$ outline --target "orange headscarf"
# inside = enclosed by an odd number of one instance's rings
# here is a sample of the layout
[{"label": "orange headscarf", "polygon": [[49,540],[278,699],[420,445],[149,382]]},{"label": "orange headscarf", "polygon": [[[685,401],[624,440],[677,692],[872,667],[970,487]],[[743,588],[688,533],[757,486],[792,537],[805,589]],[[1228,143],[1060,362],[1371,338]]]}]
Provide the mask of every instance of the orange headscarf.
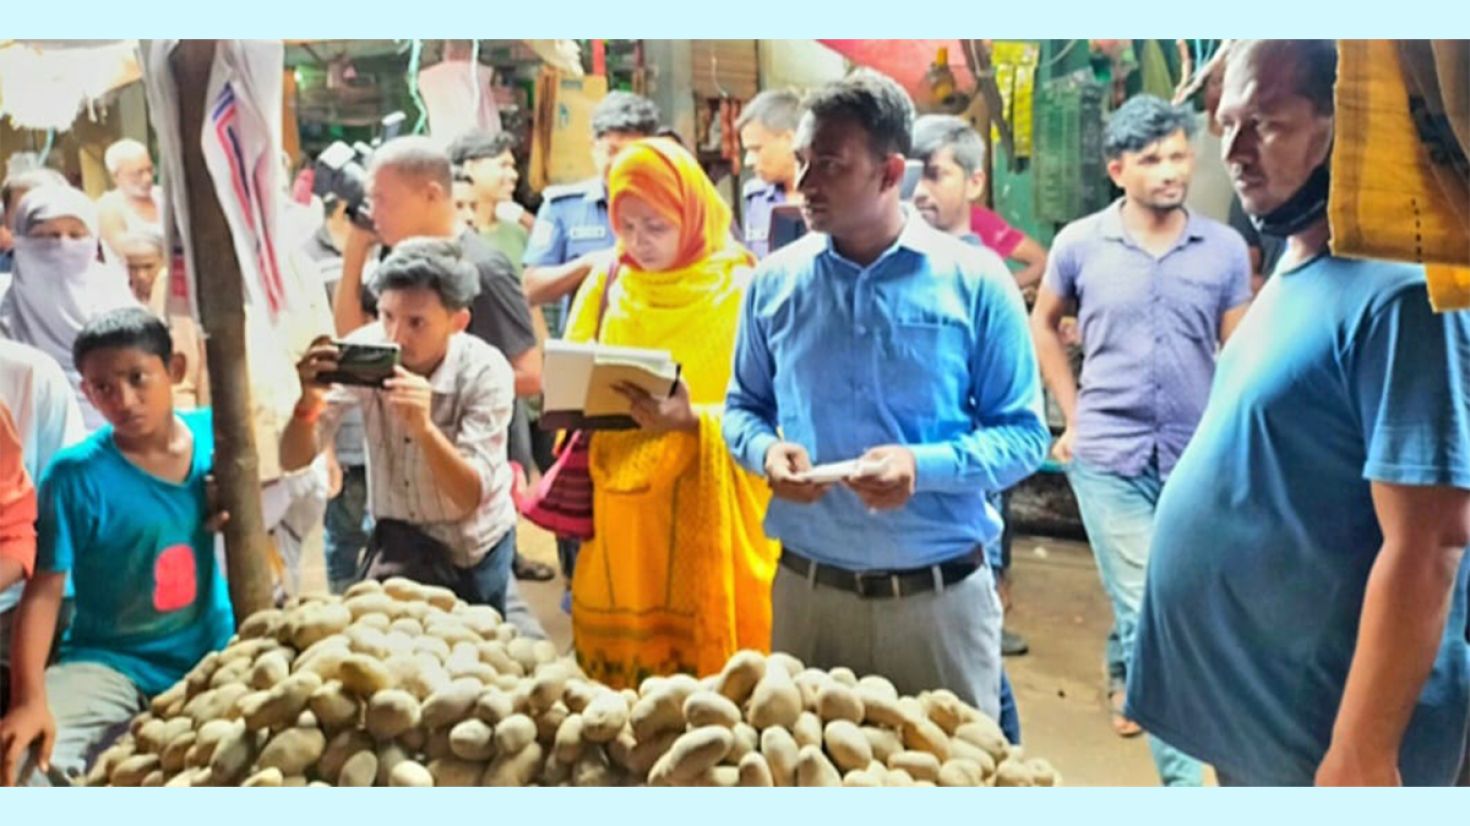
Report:
[{"label": "orange headscarf", "polygon": [[[608,175],[610,214],[614,227],[618,227],[620,207],[627,195],[635,195],[680,229],[679,255],[670,269],[683,269],[699,262],[732,243],[730,210],[694,157],[678,143],[665,138],[649,138],[630,144],[619,153]],[[621,240],[618,245],[619,257],[626,256]]]}]

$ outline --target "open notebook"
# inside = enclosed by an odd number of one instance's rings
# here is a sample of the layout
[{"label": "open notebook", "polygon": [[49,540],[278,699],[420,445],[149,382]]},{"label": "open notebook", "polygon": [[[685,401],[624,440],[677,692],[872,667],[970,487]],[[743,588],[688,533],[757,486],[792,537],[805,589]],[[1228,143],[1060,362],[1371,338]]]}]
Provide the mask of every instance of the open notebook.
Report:
[{"label": "open notebook", "polygon": [[613,388],[621,384],[635,385],[658,399],[672,394],[681,370],[668,351],[557,341],[546,342],[543,370],[543,410],[539,426],[546,430],[577,429],[632,429],[638,427],[631,416],[631,403]]}]

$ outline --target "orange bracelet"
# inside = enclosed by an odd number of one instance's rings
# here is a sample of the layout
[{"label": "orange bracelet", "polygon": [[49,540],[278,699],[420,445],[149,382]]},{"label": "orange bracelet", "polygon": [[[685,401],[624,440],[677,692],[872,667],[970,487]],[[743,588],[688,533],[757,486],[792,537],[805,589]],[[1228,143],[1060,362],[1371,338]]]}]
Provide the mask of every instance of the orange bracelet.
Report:
[{"label": "orange bracelet", "polygon": [[320,417],[324,411],[327,405],[323,403],[304,408],[302,403],[298,402],[293,411],[293,417],[308,424],[314,424]]}]

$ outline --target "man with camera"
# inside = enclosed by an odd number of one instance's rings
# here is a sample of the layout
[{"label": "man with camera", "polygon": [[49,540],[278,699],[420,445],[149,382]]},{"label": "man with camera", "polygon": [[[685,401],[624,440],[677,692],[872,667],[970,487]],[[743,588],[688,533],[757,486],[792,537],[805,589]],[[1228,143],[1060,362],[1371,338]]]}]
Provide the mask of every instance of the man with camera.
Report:
[{"label": "man with camera", "polygon": [[324,341],[311,349],[297,365],[303,391],[281,443],[281,462],[288,470],[306,466],[329,443],[347,410],[363,411],[371,511],[376,523],[368,548],[368,577],[402,576],[451,589],[468,602],[491,605],[504,614],[515,542],[516,510],[511,497],[511,472],[506,459],[506,438],[515,396],[514,375],[504,355],[467,331],[480,276],[458,242],[446,238],[404,238],[374,272],[373,287],[379,301],[379,323],[357,329],[340,345]]},{"label": "man with camera", "polygon": [[427,138],[412,136],[392,139],[373,152],[366,178],[342,175],[341,196],[353,221],[343,252],[343,269],[332,306],[338,334],[345,335],[371,321],[359,299],[364,266],[376,245],[391,247],[412,236],[458,240],[465,258],[476,268],[479,288],[470,305],[468,332],[498,348],[514,369],[516,396],[529,396],[540,392],[541,360],[528,307],[509,260],[457,220],[452,196],[453,176],[450,158]]}]

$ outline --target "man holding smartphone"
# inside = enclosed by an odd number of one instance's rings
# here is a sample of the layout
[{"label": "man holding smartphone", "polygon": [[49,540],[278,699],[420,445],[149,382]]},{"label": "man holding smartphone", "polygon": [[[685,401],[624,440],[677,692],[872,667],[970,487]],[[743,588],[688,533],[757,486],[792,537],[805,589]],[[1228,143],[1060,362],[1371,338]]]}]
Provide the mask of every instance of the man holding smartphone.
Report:
[{"label": "man holding smartphone", "polygon": [[[515,373],[501,352],[467,331],[478,286],[477,270],[455,241],[431,237],[402,240],[376,270],[373,286],[379,302],[379,323],[357,329],[345,339],[348,345],[398,346],[401,361],[380,387],[324,384],[323,377],[342,377],[341,349],[328,341],[313,347],[297,366],[303,392],[281,442],[281,464],[289,470],[306,466],[332,438],[346,411],[357,407],[363,412],[371,511],[376,523],[368,548],[368,577],[406,576],[420,582],[448,587],[468,602],[491,605],[504,614],[517,524],[505,444],[515,396]],[[362,363],[349,368],[348,374],[366,378],[372,369]]]},{"label": "man holding smartphone", "polygon": [[[1040,382],[1019,290],[996,254],[946,235],[900,205],[913,121],[913,105],[896,82],[862,69],[814,94],[797,130],[798,186],[811,234],[762,261],[746,294],[724,422],[726,442],[742,465],[767,477],[774,493],[764,527],[784,544],[773,588],[773,650],[788,651],[809,665],[885,674],[906,695],[943,686],[994,718],[999,710],[1002,611],[982,546],[1000,536],[1000,516],[985,504],[985,492],[1004,489],[1033,472],[1043,461],[1049,436],[1041,414]],[[862,460],[839,486],[811,478],[812,464]]]}]

